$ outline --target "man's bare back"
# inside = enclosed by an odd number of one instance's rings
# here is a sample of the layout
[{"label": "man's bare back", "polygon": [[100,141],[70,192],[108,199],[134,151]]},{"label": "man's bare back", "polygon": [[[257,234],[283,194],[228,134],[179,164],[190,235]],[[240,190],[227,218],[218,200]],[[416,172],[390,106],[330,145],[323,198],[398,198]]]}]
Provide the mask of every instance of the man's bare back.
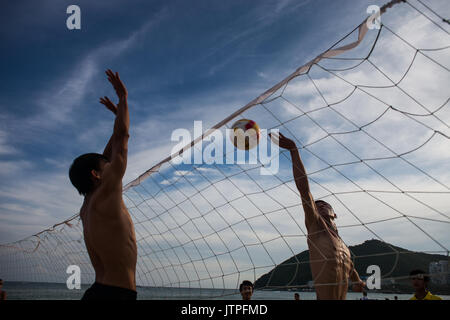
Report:
[{"label": "man's bare back", "polygon": [[364,284],[360,278],[353,265],[349,250],[338,234],[337,228],[333,221],[336,216],[333,210],[329,204],[323,201],[315,201],[310,191],[307,175],[296,146],[293,141],[285,137],[280,133],[278,142],[280,147],[290,150],[292,159],[295,182],[300,193],[305,214],[305,222],[308,232],[308,243],[310,258],[310,265],[316,291],[317,299],[346,299],[349,278],[357,284],[352,288],[356,291],[361,291]]},{"label": "man's bare back", "polygon": [[100,99],[100,102],[116,115],[113,133],[102,154],[86,154],[75,159],[69,172],[70,179],[79,192],[85,196],[80,213],[83,225],[84,238],[88,253],[96,274],[95,283],[86,292],[82,299],[136,299],[136,284],[135,275],[137,259],[137,248],[133,223],[122,198],[122,181],[127,165],[129,118],[127,99],[127,91],[118,74],[108,70],[106,73],[119,98],[119,102],[117,106],[106,97]]}]

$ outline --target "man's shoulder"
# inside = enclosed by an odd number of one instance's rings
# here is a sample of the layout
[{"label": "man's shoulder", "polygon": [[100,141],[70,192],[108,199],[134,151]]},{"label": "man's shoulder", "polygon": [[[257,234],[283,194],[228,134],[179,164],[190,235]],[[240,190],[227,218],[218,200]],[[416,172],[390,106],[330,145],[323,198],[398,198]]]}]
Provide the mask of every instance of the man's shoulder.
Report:
[{"label": "man's shoulder", "polygon": [[[442,298],[438,296],[433,294],[429,291],[428,291],[425,297],[422,299],[420,300],[442,300]],[[408,300],[419,300],[415,295],[415,294]]]},{"label": "man's shoulder", "polygon": [[122,211],[124,206],[123,203],[122,192],[115,192],[107,191],[100,186],[90,195],[89,199],[85,199],[83,205],[80,210],[80,216],[83,218],[94,215],[99,218],[105,215],[109,217],[114,216],[114,212],[120,214]]},{"label": "man's shoulder", "polygon": [[428,292],[425,298],[423,299],[426,300],[442,300],[442,298],[438,296],[433,294],[429,291]]},{"label": "man's shoulder", "polygon": [[314,216],[314,218],[306,220],[306,225],[308,233],[312,236],[316,235],[323,236],[326,234],[329,235],[328,225],[327,224],[323,218],[317,213]]},{"label": "man's shoulder", "polygon": [[111,181],[105,180],[93,191],[91,196],[87,204],[90,207],[94,206],[105,201],[110,202],[116,199],[121,202],[122,198],[122,181],[116,181],[116,183],[111,183]]}]

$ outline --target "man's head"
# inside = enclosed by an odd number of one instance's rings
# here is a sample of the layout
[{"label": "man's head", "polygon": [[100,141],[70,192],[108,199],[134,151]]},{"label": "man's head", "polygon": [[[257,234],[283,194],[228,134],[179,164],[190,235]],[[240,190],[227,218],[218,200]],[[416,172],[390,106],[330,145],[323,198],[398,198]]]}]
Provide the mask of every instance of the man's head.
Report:
[{"label": "man's head", "polygon": [[415,290],[420,290],[425,289],[429,281],[429,278],[424,271],[419,269],[415,269],[410,272],[410,278],[412,282],[412,286],[413,286]]},{"label": "man's head", "polygon": [[336,233],[338,232],[336,224],[334,223],[334,219],[338,218],[332,207],[330,204],[322,200],[318,200],[314,202],[316,206],[319,214],[327,223],[331,229],[333,229]]},{"label": "man's head", "polygon": [[322,200],[316,200],[315,203],[319,213],[322,217],[328,220],[333,220],[337,218],[337,216],[332,207],[330,204]]},{"label": "man's head", "polygon": [[252,282],[247,280],[244,280],[240,285],[239,290],[241,294],[243,300],[250,300],[253,293],[253,291],[254,287]]},{"label": "man's head", "polygon": [[300,300],[300,297],[298,293],[295,293],[294,296],[295,301],[296,300]]},{"label": "man's head", "polygon": [[101,182],[104,165],[109,162],[108,158],[101,154],[93,153],[87,153],[89,154],[84,154],[75,159],[72,164],[69,171],[69,176],[72,183],[81,195],[85,196],[91,192]]}]

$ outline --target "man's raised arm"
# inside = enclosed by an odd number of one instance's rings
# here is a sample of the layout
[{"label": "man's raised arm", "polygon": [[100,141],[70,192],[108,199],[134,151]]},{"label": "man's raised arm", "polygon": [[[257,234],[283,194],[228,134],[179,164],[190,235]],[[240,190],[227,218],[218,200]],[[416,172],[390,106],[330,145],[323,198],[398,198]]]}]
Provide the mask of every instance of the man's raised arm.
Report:
[{"label": "man's raised arm", "polygon": [[[104,105],[115,115],[117,115],[117,107],[108,97],[104,96],[103,98],[100,98],[100,103]],[[111,159],[112,153],[112,145],[113,135],[112,135],[109,140],[103,152],[103,154],[106,158]]]},{"label": "man's raised arm", "polygon": [[126,169],[128,148],[129,128],[129,114],[127,100],[127,90],[120,78],[118,72],[114,73],[110,70],[107,70],[106,73],[110,82],[113,86],[119,99],[119,102],[116,107],[107,97],[101,98],[100,102],[106,106],[111,111],[116,114],[113,133],[104,151],[104,155],[110,160],[111,171],[109,175],[121,181]]},{"label": "man's raised arm", "polygon": [[305,214],[305,223],[308,228],[317,222],[320,218],[318,214],[317,209],[315,205],[314,199],[310,191],[309,183],[305,168],[301,159],[297,148],[295,142],[287,138],[280,133],[279,134],[279,147],[289,150],[291,155],[293,168],[293,174],[298,191],[299,190]]}]

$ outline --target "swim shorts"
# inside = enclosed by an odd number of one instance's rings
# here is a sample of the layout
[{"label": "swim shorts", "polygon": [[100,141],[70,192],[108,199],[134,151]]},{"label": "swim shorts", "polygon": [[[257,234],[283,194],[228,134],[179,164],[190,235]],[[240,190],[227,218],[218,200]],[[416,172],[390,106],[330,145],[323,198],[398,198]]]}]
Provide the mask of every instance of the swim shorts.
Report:
[{"label": "swim shorts", "polygon": [[86,290],[81,300],[136,300],[137,296],[137,292],[129,289],[114,286],[106,285],[95,282],[90,288]]}]

